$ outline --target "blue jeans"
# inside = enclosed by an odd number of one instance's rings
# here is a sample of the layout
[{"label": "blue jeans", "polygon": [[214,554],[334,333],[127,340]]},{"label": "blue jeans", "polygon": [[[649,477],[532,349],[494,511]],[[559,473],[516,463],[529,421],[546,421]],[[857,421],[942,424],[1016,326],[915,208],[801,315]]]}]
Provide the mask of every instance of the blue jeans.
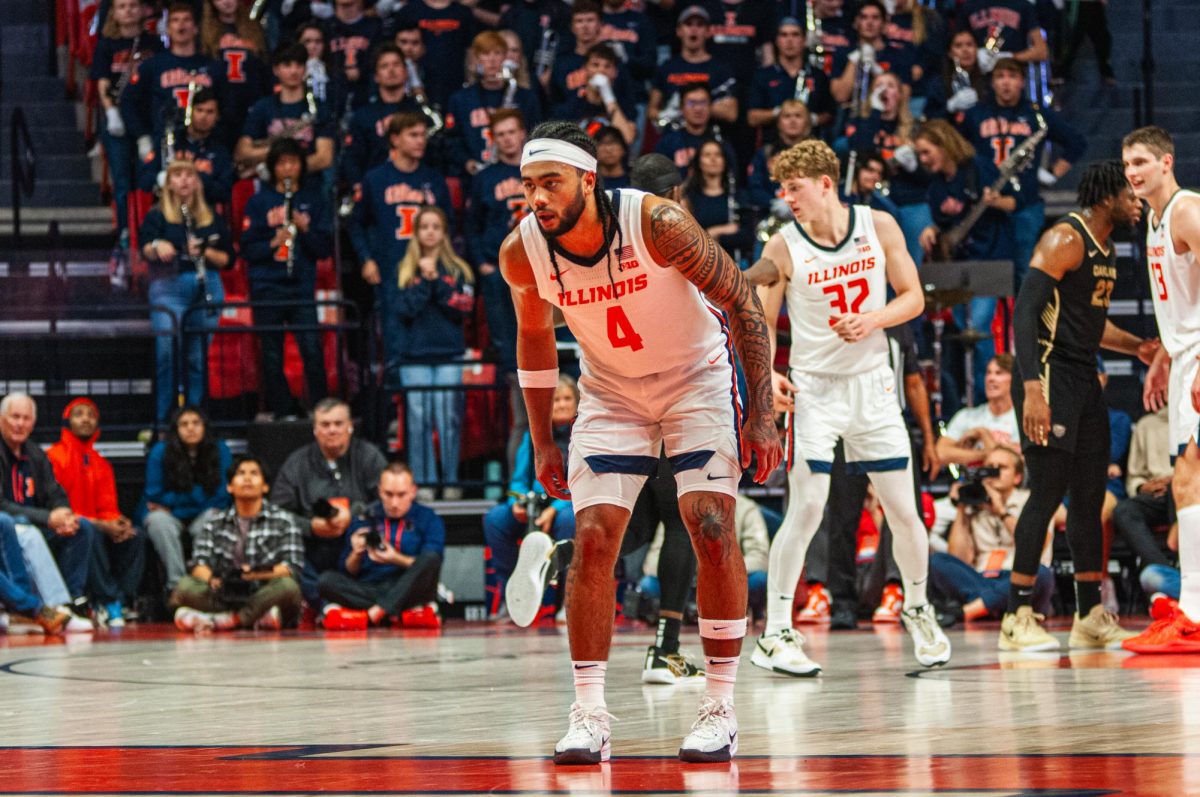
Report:
[{"label": "blue jeans", "polygon": [[[454,483],[458,481],[460,439],[464,401],[462,391],[409,390],[405,393],[407,450],[409,463],[417,484],[430,484],[439,482],[432,432],[437,431],[442,476],[441,483]],[[424,365],[406,364],[399,369],[403,388],[430,386],[462,386],[462,364]]]},{"label": "blue jeans", "polygon": [[18,522],[16,528],[17,539],[21,547],[25,565],[37,593],[46,605],[60,606],[71,602],[71,596],[53,555],[40,529],[24,522]]},{"label": "blue jeans", "polygon": [[129,135],[115,137],[108,133],[106,122],[101,123],[100,139],[108,164],[113,194],[118,233],[125,233],[128,226],[128,195],[133,186],[134,174],[134,145]]},{"label": "blue jeans", "polygon": [[[517,520],[513,513],[511,504],[505,503],[491,508],[483,517],[483,529],[486,543],[491,552],[490,565],[501,589],[515,567],[518,554],[518,542],[524,535],[527,525]],[[551,536],[557,541],[574,539],[575,533],[574,510],[569,508],[556,514],[551,530]]]},{"label": "blue jeans", "polygon": [[0,514],[0,604],[12,611],[26,615],[32,615],[41,610],[43,603],[36,595],[24,561],[13,518],[5,514]]},{"label": "blue jeans", "polygon": [[928,203],[923,202],[898,206],[898,213],[897,220],[904,236],[907,248],[914,262],[918,267],[922,264],[925,257],[924,251],[920,244],[919,238],[922,231],[933,224],[932,215]]},{"label": "blue jeans", "polygon": [[1031,258],[1045,221],[1045,205],[1041,201],[1010,214],[1010,222],[1013,232],[1014,258],[1014,296],[1018,292],[1021,284],[1028,271]]},{"label": "blue jeans", "polygon": [[139,530],[134,536],[120,543],[114,543],[106,534],[97,531],[94,535],[89,575],[89,592],[92,598],[101,604],[116,602],[131,605],[136,598],[144,569],[146,537],[145,531]]},{"label": "blue jeans", "polygon": [[[968,306],[970,315],[970,328],[983,333],[987,336],[973,346],[974,403],[978,404],[982,400],[988,362],[995,356],[995,341],[991,333],[992,325],[998,303],[996,297],[978,297],[971,299]],[[960,327],[965,329],[967,311],[962,304],[953,309],[954,318]]]},{"label": "blue jeans", "polygon": [[[72,599],[85,597],[91,568],[92,552],[96,532],[90,521],[80,518],[78,529],[73,535],[67,536],[60,535],[50,529],[38,527],[40,532],[53,555],[54,560]],[[51,603],[43,591],[42,596],[46,602]],[[19,522],[24,522],[24,518],[15,518]],[[23,544],[23,549],[28,550],[27,546]]]},{"label": "blue jeans", "polygon": [[1179,570],[1170,566],[1155,564],[1149,564],[1140,572],[1140,583],[1144,593],[1148,596],[1158,592],[1165,594],[1170,598],[1178,600],[1181,589],[1181,576]]},{"label": "blue jeans", "polygon": [[[154,274],[149,286],[149,304],[165,307],[175,314],[174,320],[167,312],[151,310],[151,327],[155,334],[156,368],[156,411],[159,422],[166,421],[174,405],[178,386],[175,380],[174,346],[176,341],[171,335],[174,323],[194,329],[203,328],[208,329],[217,327],[217,318],[197,310],[188,314],[189,307],[199,306],[203,297],[194,272],[188,271],[175,274]],[[203,398],[205,383],[205,346],[208,340],[207,335],[193,333],[184,336],[185,372],[182,376],[186,404],[199,404]],[[223,287],[216,269],[210,269],[207,274],[207,283],[214,302],[224,301]]]},{"label": "blue jeans", "polygon": [[[930,579],[934,587],[941,593],[962,606],[980,598],[992,616],[998,617],[1003,614],[1007,606],[1010,588],[1010,571],[1004,570],[994,577],[988,577],[978,572],[970,565],[947,553],[935,552],[930,555]],[[1036,579],[1033,604],[1035,611],[1048,616],[1051,612],[1051,600],[1054,590],[1054,576],[1047,567],[1039,565]]]}]

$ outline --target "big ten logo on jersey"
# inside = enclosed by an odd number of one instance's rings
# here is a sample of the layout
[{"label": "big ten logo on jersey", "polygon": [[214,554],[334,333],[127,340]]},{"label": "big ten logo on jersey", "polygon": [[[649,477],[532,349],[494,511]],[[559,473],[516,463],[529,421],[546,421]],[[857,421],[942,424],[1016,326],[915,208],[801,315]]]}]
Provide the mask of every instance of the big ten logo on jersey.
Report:
[{"label": "big ten logo on jersey", "polygon": [[1023,118],[1019,118],[1011,120],[1001,117],[992,117],[981,121],[979,127],[979,134],[981,138],[988,139],[993,150],[994,164],[1001,165],[1007,159],[1012,149],[1018,142],[1018,138],[1023,139],[1033,134],[1034,126],[1028,121]]},{"label": "big ten logo on jersey", "polygon": [[639,268],[640,264],[636,257],[636,252],[633,245],[626,245],[621,247],[617,250],[618,272],[624,272]]},{"label": "big ten logo on jersey", "polygon": [[1168,297],[1168,292],[1165,280],[1162,261],[1152,259],[1165,257],[1165,246],[1150,246],[1147,251],[1147,257],[1151,259],[1149,265],[1154,290],[1158,299],[1165,301]]}]

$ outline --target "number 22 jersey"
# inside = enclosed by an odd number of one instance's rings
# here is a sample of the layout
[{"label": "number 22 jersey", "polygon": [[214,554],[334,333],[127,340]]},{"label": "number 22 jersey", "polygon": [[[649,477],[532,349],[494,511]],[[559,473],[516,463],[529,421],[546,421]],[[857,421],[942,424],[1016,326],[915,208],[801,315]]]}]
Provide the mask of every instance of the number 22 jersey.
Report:
[{"label": "number 22 jersey", "polygon": [[519,222],[522,241],[535,277],[540,297],[561,310],[568,326],[581,345],[584,372],[602,372],[631,378],[691,367],[716,349],[731,351],[724,314],[712,307],[694,284],[672,265],[661,266],[651,257],[642,234],[641,212],[644,192],[628,189],[610,192],[622,235],[614,235],[608,249],[589,265],[556,250],[557,274],[550,257],[549,245],[532,212]]},{"label": "number 22 jersey", "polygon": [[830,248],[813,242],[796,221],[786,225],[781,231],[792,261],[792,273],[785,293],[792,334],[789,365],[793,371],[834,376],[846,376],[870,371],[888,362],[886,335],[882,329],[873,330],[866,338],[854,343],[846,343],[832,330],[836,317],[848,313],[863,313],[884,308],[887,300],[886,259],[875,228],[871,210],[867,206],[851,205],[847,234],[837,246]]}]

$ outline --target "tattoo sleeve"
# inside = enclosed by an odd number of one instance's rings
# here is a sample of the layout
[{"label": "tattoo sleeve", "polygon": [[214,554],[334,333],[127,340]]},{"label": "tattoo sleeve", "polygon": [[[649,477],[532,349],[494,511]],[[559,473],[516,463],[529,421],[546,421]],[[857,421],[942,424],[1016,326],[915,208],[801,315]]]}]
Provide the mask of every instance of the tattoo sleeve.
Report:
[{"label": "tattoo sleeve", "polygon": [[690,216],[674,204],[662,203],[651,210],[651,236],[654,245],[666,262],[674,266],[715,304],[725,310],[730,320],[735,344],[744,369],[748,390],[748,408],[750,416],[769,417],[771,412],[771,369],[770,344],[762,307],[755,292],[732,260]]}]

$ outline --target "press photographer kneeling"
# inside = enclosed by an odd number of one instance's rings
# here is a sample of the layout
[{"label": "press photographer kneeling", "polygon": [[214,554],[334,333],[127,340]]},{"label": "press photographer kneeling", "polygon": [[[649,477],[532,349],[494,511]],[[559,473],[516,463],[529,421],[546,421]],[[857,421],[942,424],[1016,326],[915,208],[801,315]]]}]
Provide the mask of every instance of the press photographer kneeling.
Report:
[{"label": "press photographer kneeling", "polygon": [[[986,456],[981,466],[967,468],[964,479],[951,487],[950,498],[957,511],[948,536],[948,553],[931,553],[930,576],[933,588],[946,600],[961,606],[964,619],[1000,618],[1007,604],[1010,574],[1015,550],[1013,530],[1030,492],[1020,486],[1024,477],[1024,460],[1019,452],[1005,445],[998,445]],[[1048,531],[1035,590],[1034,606],[1037,613],[1048,614],[1054,587],[1053,575],[1049,568],[1051,527]]]},{"label": "press photographer kneeling", "polygon": [[205,631],[255,627],[269,629],[294,626],[300,614],[301,595],[298,577],[304,562],[303,534],[294,516],[265,500],[269,487],[264,465],[254,456],[236,456],[227,473],[228,490],[233,498],[234,506],[212,517],[195,537],[189,574],[181,579],[170,597],[171,605],[176,606],[175,623],[181,630]]}]

